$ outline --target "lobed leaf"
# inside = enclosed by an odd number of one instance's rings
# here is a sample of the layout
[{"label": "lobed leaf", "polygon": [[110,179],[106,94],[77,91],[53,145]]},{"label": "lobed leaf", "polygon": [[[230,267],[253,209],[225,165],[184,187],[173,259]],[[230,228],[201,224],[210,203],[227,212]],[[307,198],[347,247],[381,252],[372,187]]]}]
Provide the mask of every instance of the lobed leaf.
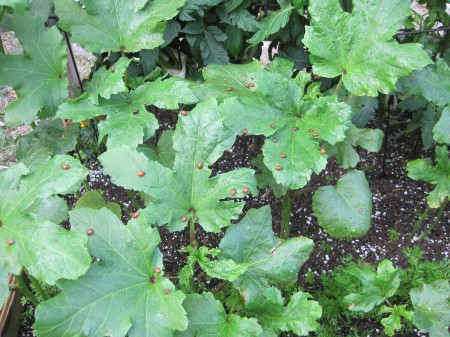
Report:
[{"label": "lobed leaf", "polygon": [[447,106],[442,112],[441,118],[439,120],[435,125],[433,129],[433,138],[438,142],[444,144],[450,144],[450,127],[449,129],[450,121],[450,106]]},{"label": "lobed leaf", "polygon": [[[6,170],[0,172],[0,243],[0,250],[3,257],[0,261],[0,268],[15,274],[19,274],[21,268],[26,268],[34,277],[48,284],[53,284],[61,278],[74,279],[83,274],[89,266],[91,260],[86,248],[86,236],[67,230],[48,220],[59,220],[67,216],[67,205],[54,195],[75,192],[88,172],[78,161],[69,156],[56,156],[52,159],[48,159],[41,162],[31,171],[22,163],[17,164]],[[41,218],[42,212],[50,211],[52,212]],[[71,169],[62,169],[63,165],[69,165]],[[8,240],[13,240],[13,244],[7,245]]]},{"label": "lobed leaf", "polygon": [[238,316],[234,314],[227,315],[220,301],[216,300],[211,293],[205,293],[201,295],[197,294],[187,295],[183,305],[187,312],[189,323],[187,330],[181,333],[176,333],[175,336],[180,337],[232,337],[236,336],[249,337],[254,337],[259,336],[262,330],[255,318],[247,318]]},{"label": "lobed leaf", "polygon": [[[214,163],[223,153],[233,145],[234,139],[234,133],[230,130],[223,127],[223,123],[217,111],[217,103],[213,98],[200,104],[186,115],[179,118],[173,138],[175,154],[175,162],[172,170],[155,161],[151,161],[143,154],[124,146],[109,150],[100,157],[103,166],[115,184],[131,189],[144,192],[153,197],[154,201],[147,206],[141,213],[147,223],[154,223],[161,226],[166,225],[170,231],[180,231],[188,224],[188,220],[198,222],[207,232],[220,232],[221,228],[229,225],[230,221],[238,218],[244,206],[244,202],[235,202],[231,199],[244,197],[248,193],[253,193],[257,190],[253,170],[243,168],[209,178],[212,172],[208,167]],[[141,178],[136,174],[141,171],[145,174]]]},{"label": "lobed leaf", "polygon": [[410,296],[414,309],[413,323],[422,331],[430,333],[430,337],[449,337],[448,327],[450,322],[450,307],[448,302],[450,294],[450,288],[448,280],[438,280],[428,285],[424,284],[420,287],[411,289]]},{"label": "lobed leaf", "polygon": [[88,246],[90,253],[100,260],[89,268],[86,274],[74,281],[62,280],[57,283],[62,293],[42,304],[37,308],[34,329],[39,337],[52,336],[66,337],[77,335],[96,337],[111,336],[152,336],[157,337],[172,336],[175,330],[181,331],[186,329],[188,321],[182,305],[185,295],[174,286],[167,278],[163,277],[163,257],[158,248],[160,241],[158,230],[147,225],[131,222],[125,227],[113,213],[105,208],[98,210],[83,208],[72,211],[70,215],[73,229],[81,234],[86,235],[87,230],[93,229],[93,234],[89,236]]},{"label": "lobed leaf", "polygon": [[269,284],[288,285],[296,282],[299,269],[307,259],[313,248],[313,241],[304,237],[295,237],[283,242],[274,236],[272,226],[272,218],[269,205],[258,209],[250,209],[242,220],[238,223],[230,226],[220,244],[221,253],[218,259],[231,259],[238,263],[249,263],[248,267],[245,273],[234,282],[235,287],[240,291],[247,305],[255,303],[264,299],[264,289],[269,288]]},{"label": "lobed leaf", "polygon": [[0,73],[0,87],[9,86],[16,90],[19,99],[6,107],[5,112],[6,122],[11,125],[24,124],[30,124],[38,116],[42,119],[53,116],[59,106],[68,97],[68,80],[65,75],[66,69],[66,46],[59,31],[55,26],[47,30],[42,19],[27,12],[23,15],[16,13],[10,16],[11,26],[24,49],[27,54],[21,55],[6,55],[0,52],[0,62],[2,69]]},{"label": "lobed leaf", "polygon": [[308,9],[312,20],[312,26],[307,26],[303,42],[311,54],[310,58],[314,73],[321,76],[331,78],[341,76],[344,85],[353,94],[359,96],[377,96],[379,91],[385,94],[396,90],[396,79],[409,74],[412,70],[420,69],[432,62],[421,45],[412,43],[400,44],[393,39],[393,35],[400,29],[410,14],[410,0],[362,0],[354,3],[352,13],[343,12],[338,0],[310,0]]},{"label": "lobed leaf", "polygon": [[414,315],[414,312],[406,310],[406,305],[395,305],[392,307],[382,306],[379,313],[388,313],[389,315],[388,317],[381,319],[381,322],[384,327],[384,332],[389,336],[394,336],[395,331],[402,329],[401,318],[403,316],[406,320],[411,321]]},{"label": "lobed leaf", "polygon": [[435,189],[428,195],[427,200],[429,207],[434,208],[438,208],[450,194],[450,173],[449,154],[446,146],[436,146],[436,164],[434,167],[429,158],[423,159],[418,159],[411,161],[407,164],[408,175],[411,179],[423,181],[431,184],[436,185]]},{"label": "lobed leaf", "polygon": [[396,292],[400,284],[400,278],[399,271],[393,267],[392,262],[388,260],[384,260],[378,264],[376,273],[371,267],[359,266],[353,265],[346,268],[346,272],[356,277],[362,283],[362,288],[360,292],[356,293],[351,293],[344,298],[344,302],[349,306],[349,310],[369,312],[376,306],[382,303],[384,299],[393,296]]},{"label": "lobed leaf", "polygon": [[183,6],[185,0],[155,0],[150,2],[143,0],[128,1],[124,0],[85,0],[82,4],[71,0],[57,0],[55,4],[55,11],[59,18],[58,26],[65,31],[70,32],[72,41],[80,44],[87,50],[95,53],[124,51],[129,52],[137,52],[143,49],[152,49],[164,43],[163,36],[166,25],[166,21],[176,16],[179,8]]}]

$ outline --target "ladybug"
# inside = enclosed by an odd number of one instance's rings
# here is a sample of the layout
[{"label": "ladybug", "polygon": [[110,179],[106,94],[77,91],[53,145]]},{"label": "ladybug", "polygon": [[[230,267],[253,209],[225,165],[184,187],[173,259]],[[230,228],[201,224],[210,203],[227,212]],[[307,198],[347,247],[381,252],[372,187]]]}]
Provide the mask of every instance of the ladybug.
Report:
[{"label": "ladybug", "polygon": [[273,138],[273,142],[275,143],[279,140],[276,138],[277,137]]},{"label": "ladybug", "polygon": [[310,128],[308,131],[308,132],[312,133],[313,131],[314,130]]},{"label": "ladybug", "polygon": [[140,213],[138,212],[134,212],[132,215],[133,218],[136,219],[138,218]]},{"label": "ladybug", "polygon": [[62,167],[63,170],[67,170],[70,169],[70,165],[66,164],[65,163]]},{"label": "ladybug", "polygon": [[314,132],[313,136],[316,137],[318,136],[318,133],[316,132]]},{"label": "ladybug", "polygon": [[15,240],[11,239],[10,238],[7,242],[7,243],[8,246],[12,246],[15,242]]},{"label": "ladybug", "polygon": [[181,112],[180,112],[182,116],[187,116],[188,114],[186,110],[181,110]]},{"label": "ladybug", "polygon": [[250,84],[245,84],[246,89],[247,88],[250,88]]},{"label": "ladybug", "polygon": [[186,222],[188,220],[187,216],[183,216],[182,219],[183,222]]},{"label": "ladybug", "polygon": [[159,275],[160,273],[161,275],[161,269],[157,267],[155,267],[155,273]]},{"label": "ladybug", "polygon": [[94,234],[94,229],[93,228],[89,228],[87,231],[87,235],[89,235],[89,236]]},{"label": "ladybug", "polygon": [[279,171],[283,170],[282,169],[282,166],[276,166],[276,170]]},{"label": "ladybug", "polygon": [[141,171],[140,171],[136,174],[140,177],[143,177],[145,174],[145,172]]},{"label": "ladybug", "polygon": [[234,196],[236,193],[236,189],[231,189],[233,190],[230,190],[229,194],[231,195],[229,196]]},{"label": "ladybug", "polygon": [[243,193],[247,193],[245,194],[249,193],[249,187],[248,189],[247,187],[243,189]]},{"label": "ladybug", "polygon": [[321,147],[320,149],[320,153],[323,154],[325,154],[325,149]]},{"label": "ladybug", "polygon": [[254,83],[250,83],[250,87],[255,87],[255,84]]},{"label": "ladybug", "polygon": [[298,131],[298,127],[293,127],[293,131]]},{"label": "ladybug", "polygon": [[169,294],[169,290],[165,289],[167,290],[164,290],[164,294],[166,295]]},{"label": "ladybug", "polygon": [[232,91],[234,89],[232,87],[228,87],[227,90],[228,91]]},{"label": "ladybug", "polygon": [[276,125],[275,124],[271,124],[271,128],[275,129],[276,127]]},{"label": "ladybug", "polygon": [[197,165],[198,170],[199,169],[202,169],[203,167],[203,162],[199,162]]},{"label": "ladybug", "polygon": [[280,157],[282,158],[286,158],[286,154],[281,154]]},{"label": "ladybug", "polygon": [[247,129],[243,129],[242,131],[243,135],[247,135],[248,132]]},{"label": "ladybug", "polygon": [[112,65],[110,69],[111,73],[114,73],[115,71],[114,65],[113,67]]},{"label": "ladybug", "polygon": [[197,221],[199,220],[198,216],[194,216],[193,220],[194,218],[194,221],[198,222]]}]

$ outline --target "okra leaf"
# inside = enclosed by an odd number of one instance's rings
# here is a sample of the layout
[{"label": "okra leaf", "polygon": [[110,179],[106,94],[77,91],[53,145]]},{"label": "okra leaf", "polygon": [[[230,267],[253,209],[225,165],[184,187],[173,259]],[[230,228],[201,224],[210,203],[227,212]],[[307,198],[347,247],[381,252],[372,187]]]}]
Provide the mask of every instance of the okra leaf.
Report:
[{"label": "okra leaf", "polygon": [[321,187],[313,194],[313,210],[317,217],[319,225],[329,234],[334,237],[359,237],[365,235],[368,231],[371,225],[372,209],[372,194],[370,188],[363,172],[355,170],[351,171],[337,182],[336,187],[330,186]]},{"label": "okra leaf", "polygon": [[160,237],[157,229],[137,222],[131,222],[126,226],[110,211],[105,208],[98,210],[84,208],[75,210],[70,213],[72,229],[85,236],[87,231],[91,231],[88,242],[89,252],[101,261],[92,264],[87,273],[74,281],[62,280],[57,283],[62,292],[52,299],[41,304],[36,311],[36,322],[33,327],[37,335],[41,337],[59,336],[64,337],[82,335],[95,337],[112,336],[172,336],[175,330],[180,331],[185,330],[188,322],[182,305],[185,295],[163,276],[163,257],[158,248]]},{"label": "okra leaf", "polygon": [[260,26],[256,33],[248,41],[252,46],[257,45],[269,36],[279,31],[280,29],[285,27],[289,21],[291,13],[294,8],[289,1],[283,0],[279,0],[281,7],[279,10],[275,11],[261,21],[259,26]]},{"label": "okra leaf", "polygon": [[436,185],[435,189],[428,195],[427,200],[429,207],[434,208],[438,208],[450,194],[450,169],[448,148],[445,146],[436,146],[436,165],[433,166],[430,158],[422,159],[418,159],[411,161],[407,164],[408,175],[411,179],[423,181],[431,184]]},{"label": "okra leaf", "polygon": [[[8,272],[9,271],[2,267],[0,269],[0,307],[3,307],[3,305],[8,298],[10,293],[9,288],[9,279],[8,281],[9,276]],[[0,250],[0,261],[4,261],[3,252],[4,251]]]},{"label": "okra leaf", "polygon": [[346,268],[346,272],[356,277],[361,282],[362,286],[361,291],[357,293],[351,293],[344,298],[344,302],[349,306],[349,310],[369,312],[376,306],[382,303],[384,299],[393,296],[397,290],[400,284],[400,278],[399,271],[393,267],[392,262],[388,260],[384,260],[377,265],[377,272],[374,271],[372,267],[360,266],[353,265]]},{"label": "okra leaf", "polygon": [[105,67],[101,68],[95,72],[86,90],[86,94],[89,100],[90,101],[95,104],[99,104],[98,95],[106,99],[110,98],[112,94],[116,94],[120,92],[124,92],[128,90],[123,80],[123,77],[126,70],[132,59],[122,57],[117,61],[116,61],[112,67],[108,69],[104,68]]},{"label": "okra leaf", "polygon": [[[263,147],[264,163],[272,173],[277,183],[289,189],[296,189],[304,187],[310,179],[313,171],[318,174],[324,169],[327,163],[327,156],[321,145],[322,141],[334,144],[345,139],[345,133],[350,126],[350,107],[344,103],[339,103],[335,96],[317,97],[318,93],[313,89],[305,95],[304,91],[307,83],[311,81],[309,74],[301,75],[294,79],[289,78],[278,72],[278,67],[268,72],[262,69],[253,75],[254,81],[254,87],[246,88],[243,83],[238,89],[242,90],[247,89],[247,95],[239,95],[225,100],[219,108],[224,118],[225,124],[238,134],[256,134],[268,137]],[[212,83],[215,87],[217,82],[227,83],[231,80],[229,75],[219,79],[215,77],[213,81],[206,79],[206,85]]]},{"label": "okra leaf", "polygon": [[125,146],[111,149],[99,157],[106,172],[110,175],[113,182],[119,186],[143,192],[153,197],[154,201],[147,206],[141,213],[147,223],[162,225],[166,225],[170,231],[180,231],[191,221],[197,222],[208,232],[220,232],[222,227],[228,226],[231,220],[239,218],[245,202],[236,202],[232,199],[244,197],[248,193],[256,193],[257,189],[253,170],[244,168],[217,175],[210,178],[212,171],[207,167],[214,163],[234,142],[234,132],[224,127],[222,120],[217,110],[217,103],[213,98],[198,105],[194,110],[190,111],[184,116],[180,116],[173,138],[175,154],[175,162],[172,170],[162,165],[158,162],[149,160],[145,155]]},{"label": "okra leaf", "polygon": [[450,121],[450,106],[447,106],[442,112],[441,118],[439,120],[434,127],[433,132],[433,136],[436,141],[443,144],[450,144],[450,127],[449,129]]},{"label": "okra leaf", "polygon": [[264,289],[265,300],[260,302],[254,303],[248,307],[248,312],[257,317],[258,321],[262,323],[263,331],[263,336],[271,337],[275,337],[279,336],[281,331],[291,331],[300,336],[308,336],[309,332],[314,331],[319,327],[317,321],[321,316],[322,310],[318,302],[309,300],[310,295],[301,291],[297,292],[292,295],[288,304],[284,307],[284,300],[281,296],[280,290],[274,287]]},{"label": "okra leaf", "polygon": [[221,0],[186,0],[184,5],[180,12],[180,20],[185,21],[192,21],[197,20],[198,17],[203,17],[205,13],[208,9],[217,5],[221,3]]},{"label": "okra leaf", "polygon": [[77,100],[71,100],[61,105],[58,111],[57,116],[64,119],[73,119],[74,122],[78,122],[102,115],[107,115],[106,120],[99,123],[100,139],[108,134],[107,147],[111,148],[126,144],[135,148],[144,141],[149,139],[155,132],[158,127],[157,121],[153,114],[146,111],[145,106],[152,105],[164,109],[178,109],[180,103],[190,104],[195,103],[197,99],[188,87],[186,82],[173,78],[163,81],[149,82],[142,85],[128,93],[120,93],[112,95],[110,99],[99,98],[99,104],[95,105],[85,97]]},{"label": "okra leaf", "polygon": [[18,38],[26,53],[22,55],[6,55],[0,52],[0,62],[2,70],[0,74],[0,87],[9,86],[16,90],[19,99],[6,107],[5,112],[6,122],[11,125],[22,124],[30,124],[38,116],[42,119],[53,116],[59,106],[68,97],[68,80],[66,76],[66,46],[57,27],[46,29],[43,21],[27,12],[24,16],[17,13],[10,16],[11,28]]},{"label": "okra leaf", "polygon": [[421,95],[431,102],[439,106],[444,106],[450,103],[450,68],[443,59],[438,59],[436,63],[423,69],[414,71],[408,76],[401,78],[398,83],[400,90],[405,93],[416,95]]},{"label": "okra leaf", "polygon": [[149,159],[153,161],[157,161],[167,168],[173,169],[175,158],[175,152],[173,148],[173,144],[172,137],[173,139],[174,130],[165,130],[161,135],[159,139],[156,148],[145,144],[138,147],[138,151],[145,154]]},{"label": "okra leaf", "polygon": [[52,159],[44,160],[30,171],[24,164],[20,163],[0,172],[0,237],[2,256],[0,263],[0,268],[15,274],[19,273],[21,268],[25,268],[36,278],[49,284],[54,284],[59,278],[74,279],[83,274],[90,265],[91,259],[87,251],[85,235],[64,229],[56,224],[45,219],[55,218],[48,214],[45,218],[38,217],[42,212],[44,207],[57,214],[56,219],[60,218],[67,213],[67,205],[53,195],[73,193],[77,190],[88,171],[76,160],[69,156],[56,156]]},{"label": "okra leaf", "polygon": [[185,0],[155,0],[151,2],[144,0],[135,0],[131,1],[123,0],[85,0],[82,4],[71,0],[60,0],[55,2],[55,11],[59,18],[58,25],[63,30],[71,33],[71,40],[84,46],[86,50],[96,53],[125,51],[126,52],[137,52],[143,49],[152,49],[164,43],[163,34],[166,27],[166,21],[176,16],[179,8],[183,6]]},{"label": "okra leaf", "polygon": [[413,322],[419,330],[430,333],[430,337],[446,337],[450,336],[448,329],[450,318],[450,308],[449,304],[450,288],[448,280],[438,280],[428,285],[424,284],[420,287],[411,289],[410,296],[414,309],[414,313]]},{"label": "okra leaf", "polygon": [[253,161],[252,159],[252,164],[256,166],[260,171],[256,176],[257,182],[259,188],[271,188],[276,198],[279,198],[286,194],[288,189],[282,185],[277,183],[274,178],[270,170],[266,166],[263,161],[263,156],[259,154]]},{"label": "okra leaf", "polygon": [[177,337],[233,337],[237,336],[248,337],[254,337],[259,336],[262,331],[256,319],[252,318],[241,317],[234,314],[228,315],[225,311],[220,301],[216,300],[211,293],[205,293],[201,295],[197,294],[187,295],[183,305],[186,311],[189,322],[187,330],[183,332],[174,334]]},{"label": "okra leaf", "polygon": [[390,315],[385,318],[381,319],[381,323],[384,327],[384,332],[389,336],[394,336],[396,330],[400,330],[402,327],[401,321],[401,317],[405,318],[406,320],[411,321],[414,315],[414,312],[406,310],[406,305],[394,305],[393,307],[383,306],[380,309],[380,313],[386,313]]},{"label": "okra leaf", "polygon": [[313,248],[313,243],[310,239],[303,237],[297,237],[284,241],[279,240],[273,233],[271,211],[269,206],[249,210],[244,218],[238,223],[230,226],[221,242],[219,247],[222,251],[218,259],[231,259],[238,263],[249,263],[248,270],[233,283],[240,292],[247,305],[264,300],[264,289],[269,288],[269,284],[278,285],[288,285],[296,282],[299,269],[308,258]]},{"label": "okra leaf", "polygon": [[121,208],[119,204],[115,202],[106,202],[104,198],[100,192],[95,190],[91,190],[82,195],[78,200],[74,208],[89,208],[98,210],[104,207],[108,208],[111,211],[119,218],[122,218],[122,213]]},{"label": "okra leaf", "polygon": [[[409,0],[382,0],[378,1],[364,0],[355,2],[351,13],[344,12],[338,0],[310,0],[308,10],[312,20],[312,26],[307,26],[303,42],[310,52],[310,58],[315,74],[330,78],[341,76],[344,85],[353,94],[359,96],[377,96],[379,91],[385,94],[396,90],[396,79],[409,74],[412,70],[420,69],[432,62],[421,44],[411,43],[400,44],[394,40],[393,36],[402,26],[411,13]],[[381,17],[384,24],[379,24]]]},{"label": "okra leaf", "polygon": [[79,125],[75,123],[66,126],[61,119],[57,119],[53,120],[42,120],[31,132],[17,138],[18,147],[16,151],[16,155],[17,159],[28,159],[33,156],[45,154],[51,156],[57,154],[65,154],[75,149],[77,142],[77,137],[80,131]]}]

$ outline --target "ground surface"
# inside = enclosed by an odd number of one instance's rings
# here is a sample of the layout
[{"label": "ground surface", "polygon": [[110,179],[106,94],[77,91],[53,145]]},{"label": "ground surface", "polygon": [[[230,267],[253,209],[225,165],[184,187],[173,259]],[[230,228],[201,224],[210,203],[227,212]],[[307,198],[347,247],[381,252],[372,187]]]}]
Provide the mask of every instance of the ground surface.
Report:
[{"label": "ground surface", "polygon": [[[319,226],[311,208],[311,193],[306,193],[296,197],[292,210],[291,236],[303,235],[314,240],[316,246],[311,256],[299,273],[299,283],[304,285],[306,272],[311,271],[317,278],[322,272],[329,272],[338,265],[341,258],[351,256],[355,259],[361,258],[374,265],[386,258],[391,259],[396,266],[405,266],[405,259],[401,249],[418,244],[424,252],[425,258],[439,260],[448,256],[450,249],[449,231],[450,217],[448,212],[444,214],[440,222],[426,239],[419,242],[419,234],[432,224],[437,212],[432,211],[417,233],[410,232],[419,215],[426,207],[426,197],[433,187],[429,185],[414,181],[407,177],[405,168],[408,161],[422,157],[432,156],[432,151],[424,151],[417,134],[397,139],[399,132],[394,130],[389,138],[386,154],[386,166],[383,174],[383,154],[374,154],[360,151],[361,159],[360,169],[365,172],[373,193],[373,213],[371,230],[363,238],[351,240],[330,238]],[[213,167],[215,173],[228,171],[240,167],[253,167],[251,160],[261,153],[261,149],[264,139],[260,137],[239,137],[231,151],[227,151],[224,155]],[[88,181],[91,187],[105,190],[105,196],[108,201],[119,201],[124,212],[124,220],[129,219],[130,215],[135,209],[124,190],[111,184],[96,160],[86,164],[91,170]],[[164,254],[167,273],[176,273],[184,264],[185,256],[178,250],[189,243],[189,232],[172,233],[161,228],[162,243],[160,247]],[[5,128],[0,114],[0,129],[3,133],[0,142],[0,169],[10,166],[15,160],[14,153],[14,140],[20,135],[29,131],[28,126],[10,129]],[[270,190],[260,190],[259,196],[246,196],[247,205],[246,209],[270,204],[272,209],[275,234],[279,232],[281,217],[281,201],[276,199]],[[306,188],[334,184],[345,173],[334,160],[330,160],[326,170],[318,176],[314,176]],[[154,111],[164,129],[174,127],[177,117],[175,112]],[[199,230],[197,237],[198,241],[209,247],[216,247],[223,235],[207,234]],[[93,57],[82,53],[78,47],[74,46],[80,69],[86,77]],[[0,90],[0,110],[16,98],[14,91],[8,88]],[[33,323],[29,319],[21,332],[20,336],[33,336],[29,326]],[[11,40],[10,45],[14,45],[13,35],[2,35],[3,42]],[[76,202],[73,196],[71,203]],[[407,337],[400,334],[396,336]]]}]

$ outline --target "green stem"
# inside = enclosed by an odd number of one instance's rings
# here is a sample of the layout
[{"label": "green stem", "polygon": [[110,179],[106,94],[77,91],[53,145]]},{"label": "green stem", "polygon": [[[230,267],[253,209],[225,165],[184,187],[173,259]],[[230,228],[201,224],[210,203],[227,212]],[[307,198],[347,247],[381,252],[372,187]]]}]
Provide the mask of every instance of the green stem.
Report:
[{"label": "green stem", "polygon": [[422,213],[419,218],[415,223],[410,233],[408,240],[410,241],[421,225],[428,215],[429,208],[427,207]]},{"label": "green stem", "polygon": [[37,306],[39,305],[39,301],[27,286],[25,282],[21,276],[19,275],[15,275],[16,280],[17,278],[18,284],[18,288],[27,299],[30,302],[35,306]]},{"label": "green stem", "polygon": [[88,184],[85,178],[82,183],[84,187],[86,192],[90,191],[89,185]]},{"label": "green stem", "polygon": [[283,197],[282,204],[282,217],[281,224],[280,237],[282,240],[286,240],[288,238],[290,229],[290,216],[293,200],[294,191],[290,190],[289,189]]},{"label": "green stem", "polygon": [[79,144],[87,148],[98,155],[100,155],[101,154],[99,150],[97,148],[90,144],[85,142],[79,137],[77,139],[78,144]]},{"label": "green stem", "polygon": [[314,192],[321,187],[323,186],[319,186],[317,187],[306,188],[304,189],[296,190],[294,193],[295,196],[298,196],[305,193]]},{"label": "green stem", "polygon": [[389,305],[392,309],[393,306],[389,300],[385,297],[384,296],[384,300],[387,305],[388,303],[388,307]]},{"label": "green stem", "polygon": [[189,221],[190,231],[190,243],[191,245],[195,244],[195,225],[194,220],[193,222],[191,218]]},{"label": "green stem", "polygon": [[337,85],[335,89],[333,94],[336,95],[338,94],[342,86],[343,80],[342,81],[342,76],[341,76]]},{"label": "green stem", "polygon": [[449,198],[447,197],[443,203],[435,220],[431,226],[421,235],[419,242],[423,240],[427,235],[431,233],[434,228],[439,222],[443,214],[445,209],[449,202]]},{"label": "green stem", "polygon": [[133,204],[137,209],[141,209],[142,207],[138,200],[135,197],[133,192],[129,190],[126,190],[127,193],[130,199]]},{"label": "green stem", "polygon": [[40,296],[43,301],[48,300],[49,298],[42,287],[42,286],[39,281],[30,274],[27,271],[27,275],[30,280],[32,285],[35,290]]}]

